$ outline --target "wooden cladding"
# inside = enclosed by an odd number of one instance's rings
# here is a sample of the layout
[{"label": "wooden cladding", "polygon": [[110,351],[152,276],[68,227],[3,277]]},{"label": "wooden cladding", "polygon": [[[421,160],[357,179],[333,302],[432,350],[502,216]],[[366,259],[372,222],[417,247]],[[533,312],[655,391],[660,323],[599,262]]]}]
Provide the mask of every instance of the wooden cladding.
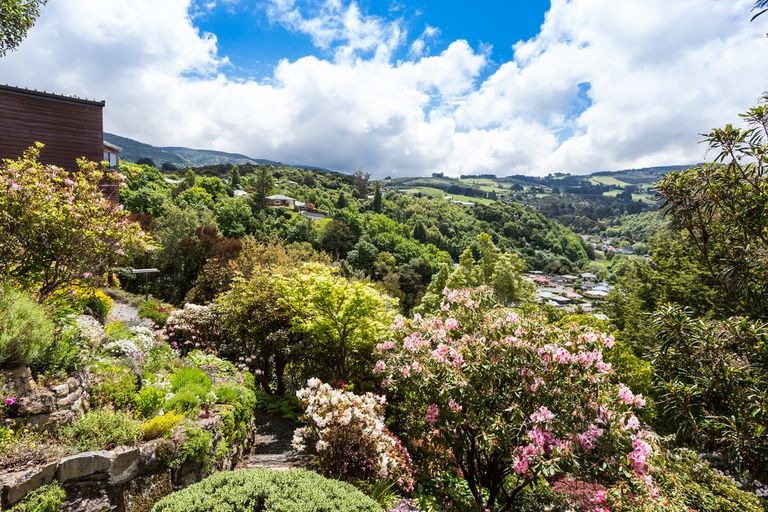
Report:
[{"label": "wooden cladding", "polygon": [[55,165],[73,170],[77,168],[76,159],[82,157],[92,161],[100,162],[103,157],[103,125],[102,116],[103,102],[95,102],[24,90],[10,87],[0,86],[0,158],[18,158],[24,150],[38,141],[45,143],[40,159],[43,163]]}]

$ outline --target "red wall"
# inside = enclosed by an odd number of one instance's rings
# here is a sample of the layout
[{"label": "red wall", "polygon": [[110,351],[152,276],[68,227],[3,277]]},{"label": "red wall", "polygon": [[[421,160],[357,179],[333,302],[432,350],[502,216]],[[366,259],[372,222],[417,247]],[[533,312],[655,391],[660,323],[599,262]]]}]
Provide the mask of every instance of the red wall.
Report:
[{"label": "red wall", "polygon": [[0,158],[18,158],[24,150],[36,141],[44,142],[45,146],[41,153],[40,161],[69,169],[76,169],[76,159],[82,157],[98,162],[103,159],[103,134],[102,113],[103,105],[94,105],[38,96],[15,93],[0,89]]}]

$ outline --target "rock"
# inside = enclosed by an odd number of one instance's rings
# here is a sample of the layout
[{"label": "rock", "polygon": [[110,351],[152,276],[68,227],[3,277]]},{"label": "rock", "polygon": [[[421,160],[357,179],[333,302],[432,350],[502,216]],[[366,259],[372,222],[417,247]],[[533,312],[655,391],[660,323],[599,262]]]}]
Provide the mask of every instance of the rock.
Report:
[{"label": "rock", "polygon": [[70,391],[68,383],[64,381],[64,383],[57,385],[53,386],[50,388],[57,397],[61,398],[67,396]]},{"label": "rock", "polygon": [[44,422],[45,426],[52,426],[61,425],[73,422],[78,416],[76,412],[72,410],[62,409],[54,412],[49,415]]},{"label": "rock", "polygon": [[5,387],[7,391],[11,393],[15,396],[25,395],[33,392],[38,388],[32,376],[30,368],[25,366],[21,366],[15,368],[0,370],[0,388]]},{"label": "rock", "polygon": [[56,476],[57,480],[62,483],[101,473],[106,474],[110,467],[111,463],[110,452],[106,451],[94,451],[92,452],[85,452],[64,458],[60,460]]},{"label": "rock", "polygon": [[0,481],[0,493],[2,497],[2,505],[12,505],[18,502],[29,492],[45,484],[52,482],[54,478],[57,466],[56,462],[41,467],[33,468],[21,472],[3,475]]},{"label": "rock", "polygon": [[149,512],[156,502],[173,491],[169,471],[165,471],[159,474],[150,475],[136,478],[127,483],[123,492],[123,500],[125,512]]},{"label": "rock", "polygon": [[175,452],[175,446],[174,442],[168,439],[155,439],[142,444],[139,448],[140,456],[139,469],[141,474],[148,474],[157,470],[162,465],[168,461]]},{"label": "rock", "polygon": [[100,482],[86,481],[88,482],[77,482],[64,485],[67,495],[67,500],[61,511],[64,512],[115,512],[120,509],[115,505],[112,492]]},{"label": "rock", "polygon": [[52,412],[55,408],[55,397],[50,391],[44,390],[32,395],[19,397],[16,402],[16,416],[23,416],[45,414]]},{"label": "rock", "polygon": [[59,399],[57,403],[59,407],[66,407],[74,403],[81,398],[82,398],[83,394],[81,390],[76,390],[63,398]]},{"label": "rock", "polygon": [[109,452],[111,453],[109,471],[109,475],[110,483],[115,484],[122,483],[131,479],[137,474],[141,457],[140,449],[136,447],[119,447]]}]

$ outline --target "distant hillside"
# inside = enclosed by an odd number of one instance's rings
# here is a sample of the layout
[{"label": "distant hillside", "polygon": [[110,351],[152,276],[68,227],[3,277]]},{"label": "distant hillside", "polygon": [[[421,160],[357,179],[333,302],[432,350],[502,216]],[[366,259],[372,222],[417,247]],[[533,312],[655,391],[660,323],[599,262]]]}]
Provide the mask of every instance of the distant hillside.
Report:
[{"label": "distant hillside", "polygon": [[[126,161],[135,162],[142,158],[151,158],[159,168],[166,162],[180,168],[197,167],[227,164],[254,164],[283,166],[283,163],[271,160],[254,158],[241,154],[220,151],[200,149],[195,149],[184,147],[157,147],[115,134],[104,132],[104,140],[121,148],[121,158]],[[288,165],[292,167],[322,171],[327,170],[319,167],[301,165]]]}]

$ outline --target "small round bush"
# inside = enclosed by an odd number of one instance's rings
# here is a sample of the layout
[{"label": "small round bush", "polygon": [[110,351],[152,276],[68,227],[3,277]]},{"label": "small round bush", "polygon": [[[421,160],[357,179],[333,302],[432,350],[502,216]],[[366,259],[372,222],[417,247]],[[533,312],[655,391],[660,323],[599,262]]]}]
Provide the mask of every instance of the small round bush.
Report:
[{"label": "small round bush", "polygon": [[174,411],[191,416],[196,415],[199,410],[201,403],[200,399],[197,394],[192,391],[184,389],[180,391],[165,402],[165,409],[169,411]]},{"label": "small round bush", "polygon": [[207,512],[215,510],[220,512],[382,512],[382,507],[349,484],[325,478],[313,472],[304,470],[280,471],[265,469],[254,469],[216,473],[198,483],[165,497],[154,506],[151,512]]},{"label": "small round bush", "polygon": [[170,381],[172,391],[176,392],[186,387],[191,384],[195,384],[203,387],[207,391],[211,389],[212,381],[208,375],[201,369],[193,367],[185,367],[180,369],[171,376]]},{"label": "small round bush", "polygon": [[59,431],[59,436],[62,442],[82,451],[109,449],[122,445],[131,445],[141,440],[144,434],[141,427],[141,423],[128,414],[123,412],[107,409],[91,410],[72,424],[62,427]]},{"label": "small round bush", "polygon": [[154,439],[161,437],[169,437],[175,427],[180,424],[184,417],[184,415],[174,412],[169,412],[155,417],[147,421],[142,426],[145,440]]},{"label": "small round bush", "polygon": [[139,391],[135,396],[133,400],[133,405],[136,412],[145,418],[152,418],[161,409],[165,401],[166,392],[161,389],[153,386],[146,386]]},{"label": "small round bush", "polygon": [[0,285],[0,366],[6,366],[27,365],[38,360],[52,343],[54,338],[55,325],[46,308],[39,304],[26,292],[12,288],[6,285]]}]

